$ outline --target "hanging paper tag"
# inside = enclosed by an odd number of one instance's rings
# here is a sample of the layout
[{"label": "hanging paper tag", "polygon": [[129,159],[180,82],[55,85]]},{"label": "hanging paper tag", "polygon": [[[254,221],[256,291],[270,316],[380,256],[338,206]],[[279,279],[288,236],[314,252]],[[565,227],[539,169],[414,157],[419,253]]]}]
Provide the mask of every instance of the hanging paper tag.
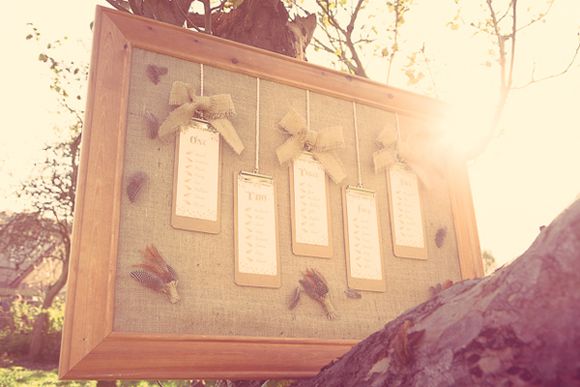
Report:
[{"label": "hanging paper tag", "polygon": [[236,251],[235,274],[235,283],[244,286],[271,287],[277,288],[281,286],[280,262],[277,235],[277,211],[274,182],[271,177],[245,172],[241,172],[235,179],[235,244]]},{"label": "hanging paper tag", "polygon": [[385,292],[386,286],[383,271],[383,263],[381,250],[380,231],[376,201],[376,195],[374,191],[353,187],[345,187],[343,191],[343,216],[344,220],[348,283],[349,287],[354,289]]},{"label": "hanging paper tag", "polygon": [[326,174],[321,164],[310,153],[304,152],[290,165],[290,189],[292,228],[292,246],[294,254],[301,255],[328,258],[332,256],[332,244],[329,199],[329,193]]},{"label": "hanging paper tag", "polygon": [[171,225],[175,228],[212,233],[218,233],[220,229],[220,196],[221,186],[220,171],[221,167],[220,158],[220,141],[219,134],[206,121],[192,120],[190,125],[181,129],[177,136],[174,171],[174,181]]},{"label": "hanging paper tag", "polygon": [[398,163],[391,166],[387,171],[389,190],[389,200],[392,226],[393,248],[395,256],[402,257],[423,259],[427,259],[427,249],[424,236],[424,228],[420,194],[418,180],[417,176],[407,167],[404,164]]}]

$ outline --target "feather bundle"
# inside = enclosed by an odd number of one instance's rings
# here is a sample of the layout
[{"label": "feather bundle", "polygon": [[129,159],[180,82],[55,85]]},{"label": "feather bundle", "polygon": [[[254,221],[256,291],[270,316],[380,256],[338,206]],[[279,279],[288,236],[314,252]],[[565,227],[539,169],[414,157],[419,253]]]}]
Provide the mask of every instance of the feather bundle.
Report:
[{"label": "feather bundle", "polygon": [[303,274],[303,278],[299,280],[299,282],[306,293],[309,296],[316,301],[321,304],[325,311],[328,319],[332,320],[336,318],[337,316],[335,309],[330,300],[330,296],[328,284],[326,280],[320,272],[315,269],[309,269]]},{"label": "feather bundle", "polygon": [[146,74],[150,81],[156,85],[160,82],[160,76],[164,75],[168,73],[168,71],[167,67],[162,67],[149,64],[146,69]]},{"label": "feather bundle", "polygon": [[178,279],[177,274],[173,268],[165,261],[157,249],[154,245],[148,245],[145,250],[141,252],[143,257],[143,262],[134,266],[142,269],[130,272],[130,276],[137,281],[143,286],[162,293],[166,294],[172,304],[179,301],[180,297],[177,291],[177,287]]}]

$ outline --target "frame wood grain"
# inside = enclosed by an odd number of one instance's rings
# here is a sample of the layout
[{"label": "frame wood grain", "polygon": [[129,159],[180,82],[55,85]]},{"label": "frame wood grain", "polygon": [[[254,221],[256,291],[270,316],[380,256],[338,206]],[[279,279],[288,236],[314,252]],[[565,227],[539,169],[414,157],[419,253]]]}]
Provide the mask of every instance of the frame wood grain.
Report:
[{"label": "frame wood grain", "polygon": [[[281,83],[403,114],[427,118],[441,116],[444,104],[435,100],[262,50],[97,6],[88,94],[75,208],[65,319],[58,376],[64,379],[208,378],[295,378],[313,376],[325,364],[349,350],[356,340],[326,340],[278,338],[197,336],[185,335],[148,335],[113,330],[114,294],[121,199],[131,54],[135,47]],[[449,162],[449,183],[462,277],[469,278],[482,275],[482,266],[469,185],[464,163],[456,160]]]}]

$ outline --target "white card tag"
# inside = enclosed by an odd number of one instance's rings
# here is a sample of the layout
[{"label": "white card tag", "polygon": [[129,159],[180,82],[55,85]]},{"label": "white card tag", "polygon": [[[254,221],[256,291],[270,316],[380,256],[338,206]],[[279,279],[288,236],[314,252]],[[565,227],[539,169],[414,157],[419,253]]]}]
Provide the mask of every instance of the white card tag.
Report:
[{"label": "white card tag", "polygon": [[276,209],[274,185],[272,179],[240,174],[237,179],[237,254],[238,266],[237,270],[241,273],[274,276],[278,274]]},{"label": "white card tag", "polygon": [[422,216],[418,182],[417,176],[405,166],[401,164],[395,164],[389,168],[390,196],[392,211],[392,223],[395,245],[420,249],[425,249],[423,221]]},{"label": "white card tag", "polygon": [[296,243],[324,246],[329,245],[328,224],[326,175],[323,166],[309,154],[303,152],[293,163],[294,190],[295,232]]},{"label": "white card tag", "polygon": [[346,188],[345,194],[346,206],[346,213],[348,245],[348,260],[350,276],[356,279],[375,280],[383,280],[381,248],[375,193],[371,191],[368,191],[355,188]]},{"label": "white card tag", "polygon": [[175,212],[176,216],[212,221],[217,221],[218,214],[219,186],[219,162],[220,146],[219,133],[215,132],[206,122],[194,121],[179,132],[179,141],[177,171],[177,180],[175,206]]}]

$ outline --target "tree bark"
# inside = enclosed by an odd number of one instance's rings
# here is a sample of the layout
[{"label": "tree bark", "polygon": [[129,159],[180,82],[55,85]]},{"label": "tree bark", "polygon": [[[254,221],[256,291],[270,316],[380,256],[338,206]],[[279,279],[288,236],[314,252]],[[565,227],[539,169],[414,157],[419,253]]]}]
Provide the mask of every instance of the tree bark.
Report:
[{"label": "tree bark", "polygon": [[464,281],[440,293],[428,301],[408,311],[357,345],[345,355],[327,366],[314,378],[297,382],[294,387],[327,386],[517,386],[528,385],[561,386],[580,385],[580,200],[578,200],[548,227],[543,230],[529,249],[512,264],[496,271],[493,275],[480,279]]},{"label": "tree bark", "polygon": [[[29,345],[28,354],[29,361],[38,361],[42,349],[48,325],[48,314],[46,311],[52,304],[59,293],[66,284],[68,276],[68,260],[70,248],[66,248],[65,259],[63,261],[60,275],[56,282],[49,287],[43,300],[42,309],[43,309],[34,322]],[[71,243],[70,242],[67,236],[67,243]]]}]

